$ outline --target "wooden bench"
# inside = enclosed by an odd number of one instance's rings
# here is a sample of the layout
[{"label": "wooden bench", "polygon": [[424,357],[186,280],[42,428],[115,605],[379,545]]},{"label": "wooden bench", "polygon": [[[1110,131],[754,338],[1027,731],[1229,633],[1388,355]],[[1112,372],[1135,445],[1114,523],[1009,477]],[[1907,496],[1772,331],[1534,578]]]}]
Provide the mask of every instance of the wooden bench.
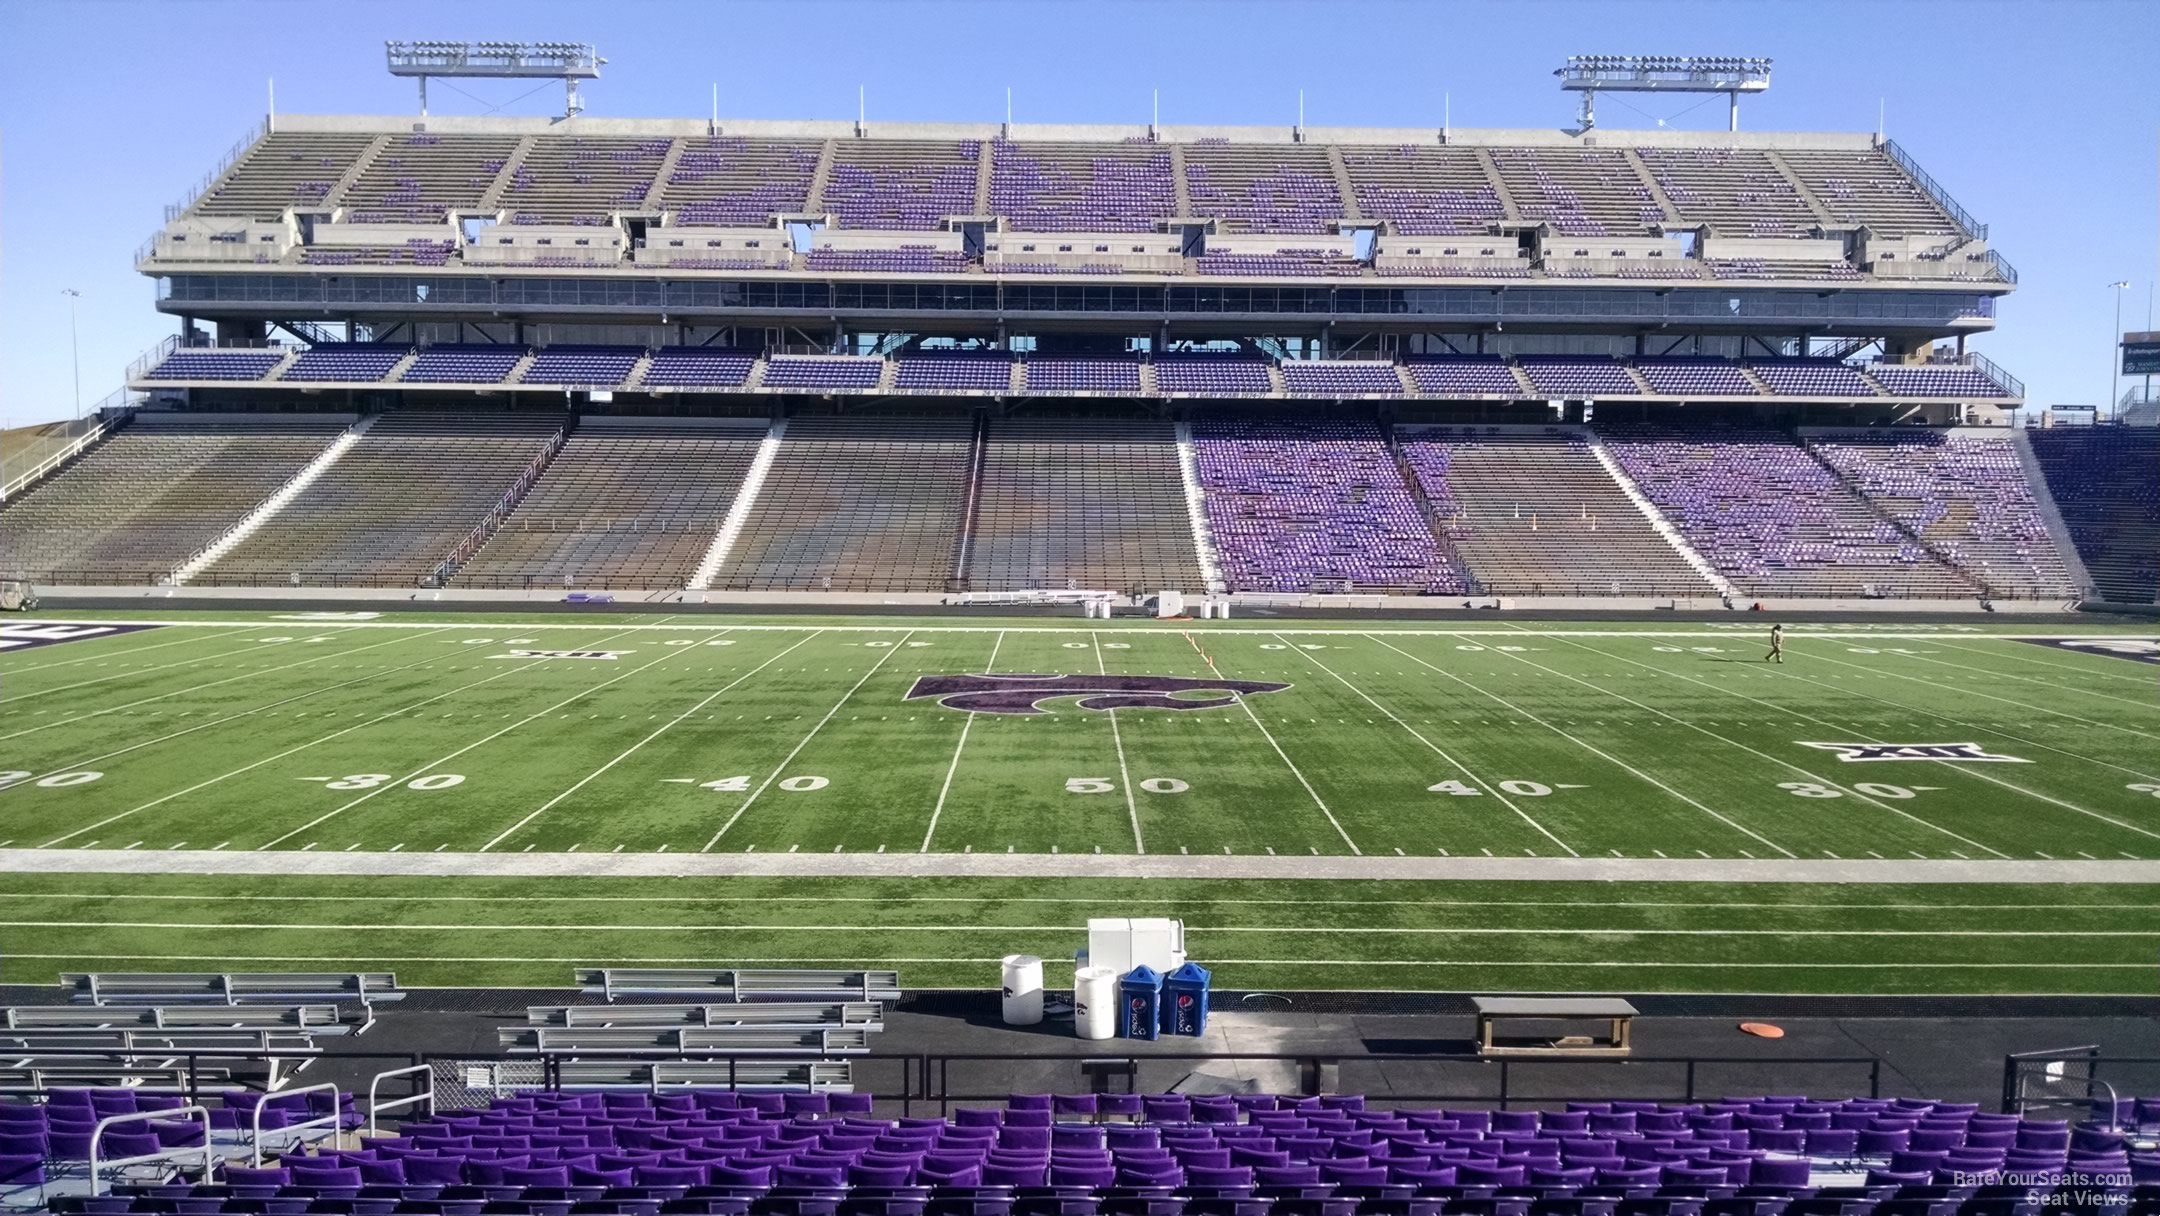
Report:
[{"label": "wooden bench", "polygon": [[[1555,1056],[1621,1056],[1631,1052],[1631,1022],[1638,1012],[1629,1002],[1615,998],[1549,998],[1475,997],[1478,1051],[1486,1055]],[[1558,1024],[1586,1022],[1604,1023],[1605,1035],[1555,1033]],[[1502,1023],[1530,1023],[1515,1034],[1502,1034]]]}]

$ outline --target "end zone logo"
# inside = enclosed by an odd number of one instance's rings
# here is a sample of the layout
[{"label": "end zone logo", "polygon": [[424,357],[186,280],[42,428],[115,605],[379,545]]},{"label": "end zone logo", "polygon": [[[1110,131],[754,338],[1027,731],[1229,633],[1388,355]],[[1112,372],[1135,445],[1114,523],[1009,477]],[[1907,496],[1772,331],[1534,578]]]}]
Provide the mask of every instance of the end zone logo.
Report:
[{"label": "end zone logo", "polygon": [[1842,762],[1900,761],[1904,760],[1931,761],[2030,763],[2025,759],[1986,751],[1981,745],[1974,743],[1933,743],[1899,744],[1826,742],[1800,742],[1800,746],[1835,752]]},{"label": "end zone logo", "polygon": [[516,649],[503,654],[490,656],[494,658],[527,659],[575,659],[613,661],[634,651],[593,650],[589,651],[557,650],[534,650]]},{"label": "end zone logo", "polygon": [[2092,637],[2088,638],[2030,638],[2018,639],[2031,644],[2068,651],[2103,655],[2152,664],[2160,664],[2160,640],[2132,637]]}]

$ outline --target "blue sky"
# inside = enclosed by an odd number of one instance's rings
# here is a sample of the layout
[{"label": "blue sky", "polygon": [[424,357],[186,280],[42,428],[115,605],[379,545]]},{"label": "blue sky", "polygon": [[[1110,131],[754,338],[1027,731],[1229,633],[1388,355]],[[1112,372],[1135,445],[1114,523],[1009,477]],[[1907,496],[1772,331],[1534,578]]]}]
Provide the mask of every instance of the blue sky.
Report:
[{"label": "blue sky", "polygon": [[[80,290],[82,397],[92,403],[117,386],[127,361],[171,331],[131,259],[163,212],[263,116],[269,79],[285,113],[410,113],[413,88],[383,72],[380,44],[391,37],[595,41],[610,63],[586,96],[595,116],[703,116],[717,80],[723,116],[852,118],[858,84],[866,87],[870,119],[997,121],[1011,85],[1018,121],[1145,122],[1151,89],[1161,89],[1164,122],[1291,123],[1301,87],[1311,125],[1439,125],[1446,94],[1457,126],[1564,127],[1574,111],[1550,73],[1570,53],[1753,54],[1776,59],[1773,90],[1743,106],[1743,125],[1758,130],[1873,130],[1883,103],[1889,132],[1991,230],[1993,244],[2021,269],[2022,285],[1979,348],[2025,379],[2033,403],[2094,403],[2107,393],[2115,279],[2133,282],[2123,301],[2126,328],[2141,328],[2155,271],[2159,121],[2150,75],[2160,52],[2160,7],[2147,0],[1626,3],[1622,2],[1368,3],[875,2],[697,3],[293,3],[0,0],[0,41],[15,51],[0,88],[0,420],[19,424],[71,412],[67,287]],[[484,102],[436,89],[437,113],[480,113],[530,87],[507,81],[471,88]],[[1601,126],[1653,125],[1609,96],[1601,105]],[[502,112],[549,113],[561,100],[552,85]],[[1674,127],[1720,126],[1721,99],[1673,121]],[[1689,103],[1662,98],[1642,109],[1669,116]]]}]

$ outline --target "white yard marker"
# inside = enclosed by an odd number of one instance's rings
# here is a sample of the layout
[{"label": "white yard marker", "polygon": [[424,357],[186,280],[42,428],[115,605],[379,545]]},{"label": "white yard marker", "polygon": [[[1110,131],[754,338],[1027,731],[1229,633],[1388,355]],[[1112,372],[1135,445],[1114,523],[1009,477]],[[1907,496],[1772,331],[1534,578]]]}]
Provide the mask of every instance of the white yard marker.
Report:
[{"label": "white yard marker", "polygon": [[[919,852],[929,853],[935,830],[945,804],[973,722],[976,716],[975,711],[969,711],[965,719],[949,766],[933,809]],[[997,655],[1005,636],[1005,631],[1001,630],[996,636],[989,658],[984,669],[986,674],[994,674]]]},{"label": "white yard marker", "polygon": [[[1345,843],[1353,855],[1362,855],[1362,851],[1311,784],[1276,741],[1247,700],[1241,695],[1236,699],[1255,726]],[[1187,632],[1182,634],[1217,679],[1224,678],[1210,655]]]},{"label": "white yard marker", "polygon": [[594,771],[525,816],[482,846],[480,851],[485,852],[525,827],[540,816],[656,739],[757,674],[769,665],[819,636],[812,632],[709,695],[632,745]]},{"label": "white yard marker", "polygon": [[[210,663],[270,648],[289,644],[285,642],[265,642],[201,657],[179,660],[138,669],[133,668],[112,675],[16,694],[10,697],[10,704],[18,704],[40,697],[117,680],[141,676],[178,667]],[[201,685],[181,691],[193,691]]]},{"label": "white yard marker", "polygon": [[1397,715],[1387,706],[1372,697],[1310,652],[1299,650],[1277,634],[1278,640],[1337,681],[1411,735],[1448,765],[1458,771],[1472,783],[1494,797],[1531,827],[1571,856],[1579,856],[1578,852],[1532,817],[1498,787],[1487,783],[1469,768]]},{"label": "white yard marker", "polygon": [[297,835],[307,831],[409,781],[428,774],[440,766],[489,742],[584,698],[637,675],[681,652],[665,649],[659,656],[626,672],[581,690],[549,707],[529,715],[482,738],[411,771],[393,782],[382,785],[296,828],[257,846],[257,851],[267,850]]},{"label": "white yard marker", "polygon": [[[700,851],[709,852],[771,785],[794,759],[841,710],[857,691],[869,681],[892,655],[899,652],[901,645],[895,645],[884,650],[878,659],[774,769],[760,785],[738,807]],[[914,634],[911,630],[899,639],[902,646]]]},{"label": "white yard marker", "polygon": [[[1410,652],[1401,649],[1375,635],[1366,635],[1373,641],[1504,706],[1510,713],[1519,713],[1532,722],[1541,726],[1694,808],[1788,857],[1796,856],[1783,846],[1732,820],[1719,812],[1595,746],[1546,721],[1535,714]],[[1582,789],[1584,785],[1555,783],[1554,789]]]},{"label": "white yard marker", "polygon": [[[1850,789],[1827,777],[1678,717],[1578,678],[1509,653],[1508,657],[1629,703],[1694,731],[1719,740],[1823,785],[1842,790],[1861,802],[2006,860],[2011,856],[1859,791]],[[1660,675],[1700,682],[1666,669],[1570,641],[1568,644],[1597,655],[1632,664]]]},{"label": "white yard marker", "polygon": [[[1126,753],[1122,745],[1122,737],[1115,708],[1105,711],[1110,725],[1119,765],[1120,783],[1128,809],[1129,820],[1134,839],[1136,853],[1145,854],[1145,848]],[[1099,675],[1108,675],[1098,632],[1090,631],[1090,638],[1098,663]]]}]

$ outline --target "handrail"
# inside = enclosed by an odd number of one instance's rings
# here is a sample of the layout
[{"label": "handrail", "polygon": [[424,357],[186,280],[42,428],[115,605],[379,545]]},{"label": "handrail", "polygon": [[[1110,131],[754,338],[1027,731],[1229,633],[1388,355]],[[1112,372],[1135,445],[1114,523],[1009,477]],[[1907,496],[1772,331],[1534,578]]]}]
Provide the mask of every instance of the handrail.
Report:
[{"label": "handrail", "polygon": [[570,426],[568,422],[558,429],[513,483],[475,526],[432,571],[423,586],[443,587],[461,564],[476,554],[494,535],[508,519],[524,496],[552,462],[566,442]]},{"label": "handrail", "polygon": [[292,1132],[303,1132],[312,1127],[327,1123],[334,1128],[342,1116],[339,1092],[335,1083],[324,1082],[263,1097],[263,1102],[258,1102],[251,1114],[251,1149],[253,1166],[261,1167],[263,1163],[261,1122],[263,1108],[273,1097],[284,1098],[327,1090],[331,1095],[329,1112],[326,1116],[313,1117],[277,1130]]},{"label": "handrail", "polygon": [[270,120],[267,116],[251,128],[248,134],[229,148],[216,166],[185,192],[179,204],[166,204],[164,210],[164,222],[169,224],[180,217],[202,197],[246,152],[257,140],[271,132]]},{"label": "handrail", "polygon": [[380,1101],[377,1096],[379,1086],[384,1080],[421,1073],[427,1074],[432,1078],[433,1070],[431,1065],[421,1064],[377,1073],[371,1079],[368,1092],[368,1133],[371,1137],[378,1134],[377,1116],[385,1110],[398,1109],[424,1101],[427,1105],[427,1113],[431,1118],[435,1113],[435,1096],[432,1082],[419,1093],[386,1102]]},{"label": "handrail", "polygon": [[80,453],[104,435],[110,427],[109,420],[99,417],[81,434],[25,472],[0,486],[0,503],[18,496],[32,484]]},{"label": "handrail", "polygon": [[1980,223],[1952,198],[1945,189],[1920,167],[1915,160],[1894,141],[1886,139],[1881,146],[1885,153],[1902,170],[1970,236],[1985,240],[1989,234],[1987,225]]},{"label": "handrail", "polygon": [[[111,1126],[118,1123],[167,1120],[191,1114],[200,1115],[203,1137],[200,1149],[204,1164],[204,1181],[208,1182],[215,1168],[216,1160],[208,1109],[200,1104],[192,1104],[172,1110],[148,1111],[110,1116],[99,1121],[90,1135],[88,1163],[92,1196],[102,1194],[98,1145],[103,1133]],[[191,1147],[181,1147],[135,1157],[105,1161],[105,1165],[117,1168],[154,1161],[174,1160],[197,1151]]]}]

